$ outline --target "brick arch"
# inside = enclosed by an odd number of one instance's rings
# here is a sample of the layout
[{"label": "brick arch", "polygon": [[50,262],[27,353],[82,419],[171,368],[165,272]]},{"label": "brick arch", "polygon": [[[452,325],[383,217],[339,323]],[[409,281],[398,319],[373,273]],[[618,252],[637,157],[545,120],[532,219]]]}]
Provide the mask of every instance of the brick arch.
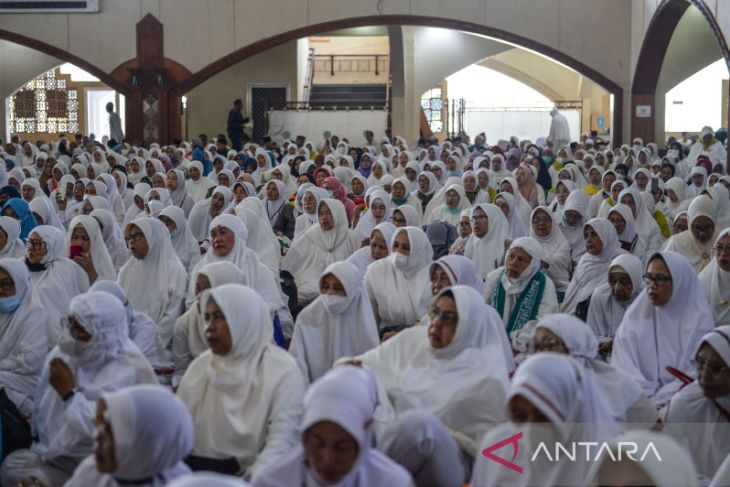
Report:
[{"label": "brick arch", "polygon": [[646,140],[654,140],[654,114],[652,109],[652,116],[647,118],[635,118],[635,106],[640,105],[649,105],[654,107],[656,90],[664,60],[669,44],[679,21],[690,6],[695,6],[702,14],[716,38],[720,49],[730,72],[730,50],[720,27],[711,10],[703,0],[662,0],[654,13],[646,32],[637,62],[631,89],[632,99],[632,137],[640,136]]},{"label": "brick arch", "polygon": [[528,38],[506,31],[480,24],[437,17],[405,15],[384,15],[348,18],[311,25],[288,31],[250,44],[230,53],[196,72],[179,86],[182,92],[187,92],[234,64],[261,52],[290,41],[335,30],[357,27],[377,25],[411,25],[443,28],[468,32],[486,36],[535,51],[553,59],[571,68],[595,82],[614,95],[614,118],[612,126],[614,144],[620,144],[622,136],[623,116],[623,90],[619,85],[608,77],[581,62],[554,48]]},{"label": "brick arch", "polygon": [[61,60],[61,61],[70,63],[84,70],[98,78],[102,82],[124,95],[129,95],[129,88],[109,74],[81,58],[55,46],[46,43],[26,36],[5,30],[0,29],[0,39],[15,43],[38,51]]}]

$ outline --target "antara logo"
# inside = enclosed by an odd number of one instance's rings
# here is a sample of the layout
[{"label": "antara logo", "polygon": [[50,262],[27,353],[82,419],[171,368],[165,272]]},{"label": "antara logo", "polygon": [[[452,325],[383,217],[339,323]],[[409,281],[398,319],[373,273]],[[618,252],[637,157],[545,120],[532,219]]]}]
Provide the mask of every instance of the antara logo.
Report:
[{"label": "antara logo", "polygon": [[[613,445],[605,442],[573,442],[566,444],[555,442],[551,448],[544,442],[540,442],[531,457],[530,463],[540,459],[550,462],[585,460],[589,462],[598,460],[602,455],[606,455],[615,462],[627,459],[637,462],[641,462],[651,455],[658,461],[663,462],[661,457],[653,442],[649,442],[643,450],[634,442],[619,442]],[[498,463],[503,466],[521,474],[525,471],[521,466],[513,463],[519,452],[519,440],[523,438],[523,431],[487,447],[481,452],[485,457]],[[508,445],[512,445],[512,453],[510,461],[493,453]]]}]

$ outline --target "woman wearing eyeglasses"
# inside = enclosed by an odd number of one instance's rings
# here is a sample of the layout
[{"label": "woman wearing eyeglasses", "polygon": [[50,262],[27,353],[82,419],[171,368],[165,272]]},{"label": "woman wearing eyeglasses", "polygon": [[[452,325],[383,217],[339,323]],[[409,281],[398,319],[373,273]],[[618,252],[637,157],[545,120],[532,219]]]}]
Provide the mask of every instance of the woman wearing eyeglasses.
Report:
[{"label": "woman wearing eyeglasses", "polygon": [[667,367],[673,368],[685,374],[692,375],[691,361],[703,335],[715,327],[715,322],[699,281],[688,262],[682,255],[669,251],[652,254],[643,277],[645,288],[625,314],[614,339],[612,365],[638,380],[644,391],[659,409],[666,405],[683,383]]},{"label": "woman wearing eyeglasses", "polygon": [[730,453],[730,326],[719,326],[705,335],[702,339],[693,359],[694,371],[697,375],[697,380],[683,388],[672,399],[669,405],[665,421],[666,425],[663,430],[681,443],[692,456],[699,474],[707,480],[713,477],[724,460]]},{"label": "woman wearing eyeglasses", "polygon": [[187,274],[174,249],[166,225],[159,220],[151,218],[141,218],[129,223],[125,229],[125,239],[132,255],[119,272],[117,282],[124,290],[129,301],[137,311],[145,313],[156,323],[159,337],[158,350],[160,357],[165,357],[165,363],[172,364],[170,348],[175,322],[182,313],[187,283]]},{"label": "woman wearing eyeglasses", "polygon": [[674,251],[684,256],[692,266],[697,274],[711,261],[712,248],[718,233],[718,229],[716,225],[716,205],[708,196],[702,195],[693,199],[687,212],[689,229],[670,238],[665,245],[664,250]]},{"label": "woman wearing eyeglasses", "polygon": [[60,333],[60,322],[68,313],[68,307],[72,298],[89,290],[90,283],[89,277],[82,267],[63,255],[65,248],[64,244],[65,236],[63,232],[52,226],[42,225],[33,229],[27,240],[25,262],[30,272],[30,277],[47,314],[49,322],[56,333]]},{"label": "woman wearing eyeglasses", "polygon": [[725,229],[718,235],[713,248],[714,258],[702,271],[698,276],[703,288],[706,297],[712,310],[715,321],[718,325],[723,325],[730,324],[730,229]]},{"label": "woman wearing eyeglasses", "polygon": [[379,346],[346,362],[356,365],[366,365],[376,374],[381,391],[387,392],[379,398],[384,411],[391,407],[397,418],[386,424],[377,436],[378,449],[410,471],[418,485],[458,486],[468,481],[469,466],[480,453],[479,442],[485,433],[505,420],[504,402],[508,386],[508,372],[504,361],[493,359],[503,354],[499,344],[494,341],[489,329],[499,325],[496,313],[490,313],[481,295],[470,287],[458,285],[442,290],[431,302],[428,326],[412,326]]}]

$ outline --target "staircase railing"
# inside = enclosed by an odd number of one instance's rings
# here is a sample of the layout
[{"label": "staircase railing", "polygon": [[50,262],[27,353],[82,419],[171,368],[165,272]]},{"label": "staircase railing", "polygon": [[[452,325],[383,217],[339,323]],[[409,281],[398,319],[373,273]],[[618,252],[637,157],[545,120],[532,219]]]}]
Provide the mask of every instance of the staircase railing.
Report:
[{"label": "staircase railing", "polygon": [[353,54],[331,54],[329,55],[313,55],[314,67],[314,72],[327,73],[333,76],[337,73],[374,73],[377,77],[382,73],[389,73],[389,54],[365,54],[361,55]]}]

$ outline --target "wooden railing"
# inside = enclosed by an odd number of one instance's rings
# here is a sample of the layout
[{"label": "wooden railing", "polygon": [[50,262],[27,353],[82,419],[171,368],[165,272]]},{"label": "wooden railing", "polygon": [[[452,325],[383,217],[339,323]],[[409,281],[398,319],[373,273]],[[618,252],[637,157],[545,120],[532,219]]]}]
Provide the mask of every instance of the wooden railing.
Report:
[{"label": "wooden railing", "polygon": [[389,73],[389,55],[385,54],[363,55],[347,55],[333,54],[331,55],[313,55],[313,61],[314,65],[313,72],[324,73],[329,73],[332,77],[337,73],[373,73],[377,76],[383,73]]}]

